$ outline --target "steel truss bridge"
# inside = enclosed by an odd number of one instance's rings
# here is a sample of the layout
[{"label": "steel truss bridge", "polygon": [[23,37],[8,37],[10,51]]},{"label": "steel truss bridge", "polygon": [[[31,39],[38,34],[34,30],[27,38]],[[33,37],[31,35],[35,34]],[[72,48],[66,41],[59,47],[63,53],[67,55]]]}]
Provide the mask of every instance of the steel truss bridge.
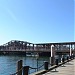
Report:
[{"label": "steel truss bridge", "polygon": [[69,53],[71,48],[73,54],[75,54],[75,42],[67,42],[53,43],[42,43],[36,44],[25,41],[13,40],[8,42],[7,43],[0,46],[0,53],[3,52],[8,52],[6,53],[12,52],[16,52],[21,53],[26,52],[30,52],[43,53],[47,53],[51,52],[51,45],[54,45],[54,48],[57,53]]}]

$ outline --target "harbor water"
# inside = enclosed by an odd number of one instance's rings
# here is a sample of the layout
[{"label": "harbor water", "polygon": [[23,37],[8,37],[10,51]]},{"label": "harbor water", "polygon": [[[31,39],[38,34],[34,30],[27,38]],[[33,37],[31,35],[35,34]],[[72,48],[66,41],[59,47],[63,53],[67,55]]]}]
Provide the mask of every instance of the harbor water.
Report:
[{"label": "harbor water", "polygon": [[[11,55],[0,55],[0,75],[10,75],[16,72],[17,68],[17,61],[22,60],[23,60],[23,66],[27,65],[28,66],[35,68],[37,68],[37,59],[34,55],[33,57],[29,56],[25,57],[27,56],[23,56]],[[45,61],[49,61],[49,57],[39,57],[38,62],[38,67],[42,65],[44,62]],[[30,71],[29,69],[29,73],[32,73],[36,71],[36,70],[31,69]],[[39,69],[43,69],[43,67],[42,67]]]},{"label": "harbor water", "polygon": [[[44,66],[41,65],[45,64],[44,63],[44,61],[46,61],[50,62],[50,57],[45,57],[47,56],[41,57],[39,57],[37,61],[37,57],[35,56],[25,56],[11,55],[0,55],[0,75],[10,75],[16,72],[17,68],[17,63],[19,60],[23,60],[23,66],[26,66],[24,65],[29,66],[33,68],[35,68],[40,67],[39,69],[38,70],[44,69]],[[29,72],[29,74],[37,71],[36,69],[30,69]],[[61,55],[62,56],[61,54],[59,57],[58,55],[59,59],[61,59]],[[38,65],[37,67],[37,63],[38,61]],[[40,66],[42,66],[41,68]],[[59,60],[59,62],[60,62],[60,61]]]}]

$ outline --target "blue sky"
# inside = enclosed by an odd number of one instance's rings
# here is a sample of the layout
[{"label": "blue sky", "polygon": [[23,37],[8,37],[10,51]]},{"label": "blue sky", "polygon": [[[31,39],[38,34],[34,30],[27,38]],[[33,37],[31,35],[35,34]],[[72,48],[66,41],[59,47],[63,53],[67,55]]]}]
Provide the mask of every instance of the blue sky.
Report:
[{"label": "blue sky", "polygon": [[28,41],[33,43],[54,42],[65,42],[74,41],[74,36],[75,38],[74,31],[74,0],[0,0],[0,44],[3,44],[11,40],[19,40]]}]

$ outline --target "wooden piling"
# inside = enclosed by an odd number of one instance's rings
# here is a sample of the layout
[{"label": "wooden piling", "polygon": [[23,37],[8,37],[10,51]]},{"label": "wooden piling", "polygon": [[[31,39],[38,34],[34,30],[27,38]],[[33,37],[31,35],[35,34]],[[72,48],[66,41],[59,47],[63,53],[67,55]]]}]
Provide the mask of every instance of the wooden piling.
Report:
[{"label": "wooden piling", "polygon": [[58,65],[58,59],[56,59],[55,64]]},{"label": "wooden piling", "polygon": [[45,61],[44,64],[44,69],[47,70],[48,70],[48,61]]},{"label": "wooden piling", "polygon": [[18,71],[17,75],[22,75],[22,71],[21,68],[22,70],[22,65],[23,61],[21,59],[19,62],[18,60],[17,67],[17,73]]},{"label": "wooden piling", "polygon": [[29,70],[29,66],[24,66],[23,69],[23,75],[28,75]]}]

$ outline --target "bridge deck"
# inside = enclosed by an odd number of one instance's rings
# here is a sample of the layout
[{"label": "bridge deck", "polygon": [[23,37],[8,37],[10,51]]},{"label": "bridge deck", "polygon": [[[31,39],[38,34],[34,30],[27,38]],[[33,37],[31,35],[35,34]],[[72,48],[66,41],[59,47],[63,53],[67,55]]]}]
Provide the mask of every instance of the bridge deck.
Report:
[{"label": "bridge deck", "polygon": [[[19,50],[18,49],[16,50],[0,50],[0,52],[51,52],[51,50],[49,49],[38,49],[40,50],[34,49],[36,50],[30,49],[25,49],[27,50],[23,49]],[[56,50],[56,52],[70,52],[70,50]],[[74,51],[75,51],[75,50],[71,50]]]}]

